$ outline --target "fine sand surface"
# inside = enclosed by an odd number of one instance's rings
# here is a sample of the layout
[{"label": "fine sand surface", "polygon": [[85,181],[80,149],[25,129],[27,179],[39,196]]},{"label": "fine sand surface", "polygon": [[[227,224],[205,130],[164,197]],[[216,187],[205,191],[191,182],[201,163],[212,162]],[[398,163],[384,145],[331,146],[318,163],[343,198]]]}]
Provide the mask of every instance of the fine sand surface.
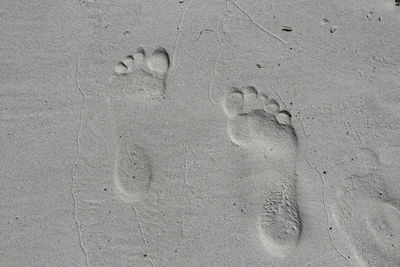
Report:
[{"label": "fine sand surface", "polygon": [[329,1],[172,0],[154,1],[123,0],[21,1],[0,2],[0,114],[1,166],[0,266],[400,266],[400,9],[395,0]]}]

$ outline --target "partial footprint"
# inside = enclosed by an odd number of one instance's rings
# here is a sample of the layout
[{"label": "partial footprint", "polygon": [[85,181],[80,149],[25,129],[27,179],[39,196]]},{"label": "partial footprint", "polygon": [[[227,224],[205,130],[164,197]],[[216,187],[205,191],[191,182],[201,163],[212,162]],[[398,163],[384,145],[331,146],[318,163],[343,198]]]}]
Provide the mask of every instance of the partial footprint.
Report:
[{"label": "partial footprint", "polygon": [[224,109],[227,115],[230,119],[228,123],[228,133],[232,141],[236,144],[240,146],[249,148],[253,150],[260,150],[267,157],[273,159],[282,159],[286,160],[289,157],[294,160],[293,156],[296,156],[297,150],[297,137],[291,123],[291,116],[289,112],[280,110],[279,103],[274,99],[269,99],[264,95],[258,95],[257,91],[252,87],[247,87],[240,90],[235,88],[227,96],[224,105]]},{"label": "partial footprint", "polygon": [[[302,227],[297,204],[296,191],[296,179],[295,169],[298,146],[297,136],[291,124],[291,116],[289,112],[280,110],[280,106],[277,101],[259,93],[254,87],[249,86],[241,89],[234,88],[228,93],[223,104],[224,110],[229,119],[228,124],[228,133],[232,142],[242,148],[247,149],[254,159],[254,169],[262,167],[261,174],[254,177],[256,187],[262,197],[256,205],[260,207],[257,221],[254,227],[258,229],[261,240],[270,253],[279,257],[284,256],[298,245]],[[266,189],[268,182],[268,163],[276,162],[279,166],[276,172],[278,177],[274,177],[275,187],[270,189]]]},{"label": "partial footprint", "polygon": [[353,265],[368,266],[399,266],[400,260],[400,199],[396,199],[388,193],[381,176],[376,173],[371,173],[363,176],[353,175],[347,178],[344,188],[337,193],[337,197],[336,204],[333,208],[333,217],[339,229],[338,233],[344,235],[350,244],[350,255],[346,255],[348,259]]},{"label": "partial footprint", "polygon": [[299,214],[296,193],[296,187],[293,181],[287,181],[275,186],[265,192],[266,196],[264,200],[263,208],[259,216],[257,228],[259,232],[261,240],[270,253],[278,257],[282,257],[293,250],[298,244],[302,229],[302,223]]},{"label": "partial footprint", "polygon": [[117,192],[122,200],[128,202],[138,202],[149,189],[152,177],[152,169],[150,159],[146,153],[145,149],[131,142],[130,137],[123,138],[121,137],[118,141],[118,146],[117,157],[114,164],[114,180]]},{"label": "partial footprint", "polygon": [[153,98],[165,96],[166,84],[166,77],[170,64],[168,53],[164,48],[159,48],[155,50],[149,55],[148,55],[143,48],[139,48],[135,53],[127,56],[122,61],[118,62],[114,69],[116,76],[112,80],[118,84],[121,89],[122,93],[121,97],[125,97],[131,95],[136,95],[140,94],[141,96]]}]

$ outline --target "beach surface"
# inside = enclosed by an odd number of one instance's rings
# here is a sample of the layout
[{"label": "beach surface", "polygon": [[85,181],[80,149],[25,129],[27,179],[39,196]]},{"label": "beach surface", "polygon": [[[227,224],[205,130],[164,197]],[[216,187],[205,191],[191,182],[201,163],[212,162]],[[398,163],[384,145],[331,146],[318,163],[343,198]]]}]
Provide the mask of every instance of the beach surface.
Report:
[{"label": "beach surface", "polygon": [[0,3],[0,156],[0,215],[0,266],[348,266],[400,266],[400,36],[399,31],[400,9],[395,0],[327,1],[172,0],[158,1],[120,0],[18,1]]}]

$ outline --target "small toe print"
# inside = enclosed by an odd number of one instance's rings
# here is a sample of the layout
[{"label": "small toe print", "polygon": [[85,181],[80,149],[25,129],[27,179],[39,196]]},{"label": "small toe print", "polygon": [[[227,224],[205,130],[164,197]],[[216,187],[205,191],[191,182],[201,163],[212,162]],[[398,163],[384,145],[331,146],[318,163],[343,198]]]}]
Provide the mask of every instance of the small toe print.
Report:
[{"label": "small toe print", "polygon": [[263,103],[267,103],[268,99],[269,99],[267,95],[263,94],[260,94],[259,97],[263,102]]},{"label": "small toe print", "polygon": [[258,95],[258,93],[256,89],[252,86],[248,86],[243,89],[243,93],[247,96],[252,97],[257,97]]},{"label": "small toe print", "polygon": [[142,64],[144,60],[145,54],[145,52],[143,48],[138,48],[136,53],[133,55],[134,61],[138,64]]},{"label": "small toe print", "polygon": [[265,110],[267,113],[274,114],[279,112],[280,108],[280,106],[278,102],[274,99],[271,99],[267,100],[267,101],[265,105]]},{"label": "small toe print", "polygon": [[122,61],[124,65],[126,65],[129,71],[131,71],[134,63],[134,57],[131,55],[128,56]]},{"label": "small toe print", "polygon": [[118,75],[125,75],[129,73],[130,71],[129,67],[123,62],[119,62],[115,67],[115,73]]},{"label": "small toe print", "polygon": [[291,115],[288,111],[284,110],[283,110],[279,112],[276,117],[279,123],[285,125],[289,125],[291,122]]}]

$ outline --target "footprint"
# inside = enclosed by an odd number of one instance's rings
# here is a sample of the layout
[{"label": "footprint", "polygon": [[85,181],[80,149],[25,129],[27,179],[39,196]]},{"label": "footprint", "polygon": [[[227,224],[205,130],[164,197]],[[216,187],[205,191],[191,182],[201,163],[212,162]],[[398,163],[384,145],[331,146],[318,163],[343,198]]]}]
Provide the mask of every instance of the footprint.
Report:
[{"label": "footprint", "polygon": [[224,109],[227,115],[230,119],[228,123],[228,133],[230,138],[236,145],[261,152],[267,157],[271,159],[282,159],[286,161],[290,156],[290,161],[294,160],[293,156],[296,156],[298,144],[297,143],[297,137],[291,123],[291,116],[289,112],[280,109],[279,103],[274,99],[268,99],[268,96],[258,94],[254,87],[248,87],[241,89],[233,89],[226,98],[224,105]]},{"label": "footprint", "polygon": [[[148,56],[143,48],[139,48],[135,53],[126,57],[115,66],[115,74],[114,79],[118,82],[122,82],[126,85],[118,87],[122,89],[113,97],[113,103],[112,103],[115,120],[121,119],[119,114],[128,114],[132,111],[136,113],[141,106],[146,108],[146,98],[159,98],[165,96],[165,80],[170,63],[168,54],[164,48],[157,48]],[[117,138],[118,148],[115,156],[116,160],[114,166],[114,180],[117,191],[122,200],[128,202],[135,202],[139,201],[149,188],[152,177],[152,172],[150,159],[144,147],[137,146],[133,140],[134,134],[122,138],[120,134],[116,133]],[[126,132],[124,124],[116,126],[116,132]],[[124,110],[123,102],[128,108]],[[129,123],[133,123],[128,117]],[[135,110],[131,110],[134,106]]]},{"label": "footprint", "polygon": [[135,53],[127,56],[121,61],[116,64],[114,68],[114,73],[115,75],[112,80],[117,83],[121,90],[121,97],[126,97],[132,95],[136,96],[140,93],[141,97],[151,98],[164,97],[166,89],[166,77],[170,64],[169,56],[166,50],[162,47],[155,49],[149,56],[143,48],[139,48]]},{"label": "footprint", "polygon": [[[128,265],[136,264],[142,266],[155,263],[160,266],[163,257],[172,253],[169,249],[177,244],[176,233],[181,226],[169,220],[175,216],[164,216],[168,213],[175,214],[177,210],[169,211],[170,203],[166,201],[161,203],[159,193],[154,187],[155,174],[154,167],[161,162],[154,157],[154,151],[163,145],[165,141],[153,137],[159,133],[154,131],[154,125],[160,125],[160,116],[154,115],[161,107],[153,103],[161,103],[166,93],[166,78],[170,64],[168,54],[164,48],[134,50],[126,40],[116,40],[113,33],[104,33],[97,36],[93,44],[82,50],[78,63],[76,76],[78,88],[84,97],[82,109],[82,119],[77,140],[78,152],[77,161],[73,168],[72,181],[72,196],[74,200],[74,216],[82,253],[88,266],[97,266]],[[162,237],[154,234],[164,231]]]},{"label": "footprint", "polygon": [[298,245],[302,229],[302,225],[298,209],[296,194],[295,163],[297,155],[298,145],[296,133],[291,123],[291,113],[280,109],[279,103],[275,100],[259,93],[254,87],[249,86],[241,89],[234,88],[227,94],[223,103],[223,108],[229,120],[227,130],[231,141],[236,145],[247,150],[254,159],[254,168],[260,168],[270,167],[265,163],[274,162],[280,165],[277,170],[278,176],[275,180],[275,187],[266,191],[268,175],[265,175],[265,170],[261,171],[262,175],[255,177],[255,184],[263,198],[256,204],[260,206],[257,222],[255,222],[261,240],[270,253],[281,258]]},{"label": "footprint", "polygon": [[341,234],[344,235],[350,244],[350,255],[347,255],[348,259],[353,265],[368,266],[398,266],[400,259],[400,228],[399,224],[400,218],[400,199],[396,199],[388,193],[381,176],[377,173],[373,172],[362,176],[356,175],[352,175],[346,179],[344,188],[337,193],[337,199],[333,209],[333,217]]},{"label": "footprint", "polygon": [[117,158],[114,164],[114,177],[113,177],[117,193],[122,200],[126,202],[136,202],[143,198],[143,194],[146,194],[150,186],[152,178],[152,169],[150,159],[146,153],[145,149],[131,142],[130,137],[120,138],[118,143],[118,147]]}]

